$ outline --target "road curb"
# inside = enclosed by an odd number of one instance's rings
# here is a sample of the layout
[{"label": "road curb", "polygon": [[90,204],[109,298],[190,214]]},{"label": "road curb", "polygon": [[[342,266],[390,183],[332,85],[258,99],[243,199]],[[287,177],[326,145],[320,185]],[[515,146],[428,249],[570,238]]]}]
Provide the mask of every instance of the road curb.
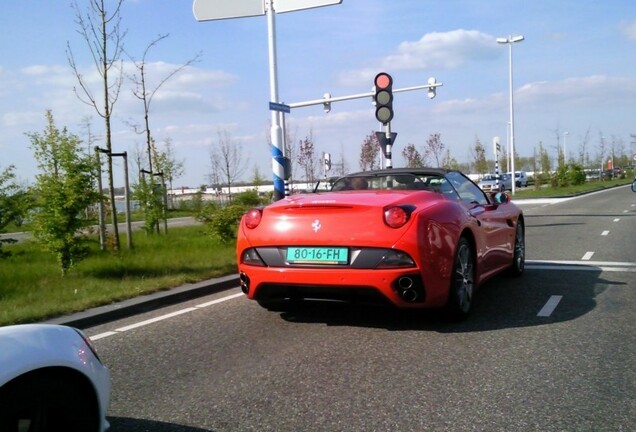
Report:
[{"label": "road curb", "polygon": [[198,283],[185,285],[165,291],[144,295],[119,302],[60,317],[45,321],[43,323],[67,325],[83,329],[148,311],[222,291],[239,285],[238,275],[231,275],[223,277],[204,281]]}]

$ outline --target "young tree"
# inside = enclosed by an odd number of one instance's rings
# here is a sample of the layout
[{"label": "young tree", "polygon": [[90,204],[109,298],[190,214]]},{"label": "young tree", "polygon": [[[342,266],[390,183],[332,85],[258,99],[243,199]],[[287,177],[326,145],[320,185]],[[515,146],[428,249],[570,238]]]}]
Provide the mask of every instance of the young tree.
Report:
[{"label": "young tree", "polygon": [[77,136],[68,133],[66,129],[59,130],[55,125],[51,110],[46,112],[47,125],[43,133],[28,133],[40,173],[37,177],[33,190],[38,210],[34,215],[34,235],[46,249],[56,254],[63,276],[84,255],[85,250],[80,232],[88,223],[80,217],[84,209],[98,200],[100,195],[95,191],[93,181],[94,161],[82,152],[81,142]]},{"label": "young tree", "polygon": [[149,88],[148,69],[147,57],[150,50],[162,40],[168,37],[168,34],[159,36],[150,43],[144,51],[141,60],[137,61],[130,56],[131,60],[135,66],[137,73],[130,76],[131,81],[135,84],[133,95],[142,102],[144,115],[144,127],[140,128],[134,124],[135,133],[144,134],[146,139],[148,162],[148,171],[153,173],[162,171],[155,166],[157,162],[155,159],[158,153],[155,147],[150,127],[150,119],[149,119],[151,104],[155,95],[164,84],[178,73],[195,62],[198,61],[201,55],[200,53],[180,66],[174,68],[151,89]]},{"label": "young tree", "polygon": [[430,135],[426,142],[426,153],[433,155],[438,168],[442,166],[442,157],[445,148],[445,144],[441,140],[441,136],[438,132]]},{"label": "young tree", "polygon": [[216,148],[211,151],[211,159],[212,171],[218,174],[228,187],[228,191],[229,199],[232,200],[231,188],[232,184],[242,176],[247,167],[247,160],[243,159],[241,145],[233,139],[230,132],[224,129],[218,131],[218,140]]},{"label": "young tree", "polygon": [[173,188],[173,181],[184,175],[184,160],[176,158],[171,138],[169,137],[164,140],[163,150],[158,151],[156,159],[156,172],[163,173],[164,178],[167,182],[171,191]]},{"label": "young tree", "polygon": [[[77,2],[73,3],[78,27],[78,33],[84,38],[95,67],[101,79],[102,98],[101,103],[90,86],[90,80],[84,77],[77,64],[69,43],[67,43],[67,59],[77,79],[81,91],[74,87],[75,93],[80,101],[94,108],[98,115],[104,119],[105,125],[105,141],[108,158],[108,180],[111,205],[114,210],[115,196],[112,159],[110,156],[112,152],[111,120],[113,108],[119,96],[121,88],[123,70],[121,56],[123,49],[123,41],[126,32],[121,30],[120,23],[120,12],[123,0],[118,0],[111,14],[107,9],[104,0],[88,0],[89,7],[85,14],[81,12]],[[112,222],[114,234],[113,247],[118,250],[120,245],[116,211],[112,211]],[[111,77],[110,73],[114,68],[115,78]]]},{"label": "young tree", "polygon": [[298,164],[301,166],[305,173],[305,180],[310,183],[313,183],[315,181],[316,161],[313,138],[311,131],[309,136],[305,137],[305,139],[299,142],[298,160]]},{"label": "young tree", "polygon": [[370,135],[366,136],[361,145],[361,148],[359,161],[359,165],[362,171],[373,170],[379,168],[378,157],[380,150],[380,145],[375,133],[371,131]]},{"label": "young tree", "polygon": [[[473,148],[473,159],[474,169],[476,173],[480,174],[484,174],[488,172],[488,165],[486,156],[486,152],[485,148],[479,139],[480,138],[476,138],[475,144]],[[501,159],[499,163],[502,163]]]},{"label": "young tree", "polygon": [[417,149],[414,144],[410,143],[402,150],[402,156],[406,161],[406,167],[411,168],[417,168],[424,167],[424,160],[421,154]]},{"label": "young tree", "polygon": [[[18,185],[15,181],[15,167],[11,165],[0,171],[0,233],[4,232],[7,225],[13,222],[17,224],[21,223],[23,217],[29,207],[29,196],[26,190]],[[15,243],[15,240],[10,238],[0,238],[0,259],[9,256],[10,253],[2,249],[2,244],[8,244]]]}]

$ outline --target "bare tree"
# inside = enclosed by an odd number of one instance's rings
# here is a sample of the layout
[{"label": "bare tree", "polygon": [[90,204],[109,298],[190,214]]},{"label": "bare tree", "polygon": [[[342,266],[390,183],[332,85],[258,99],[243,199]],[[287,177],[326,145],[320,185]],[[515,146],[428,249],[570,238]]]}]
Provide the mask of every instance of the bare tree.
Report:
[{"label": "bare tree", "polygon": [[170,35],[160,35],[149,44],[144,51],[141,60],[137,61],[131,56],[129,56],[136,69],[136,73],[129,77],[131,81],[135,84],[135,88],[132,93],[143,103],[144,115],[144,125],[141,130],[137,125],[133,125],[136,133],[141,134],[145,134],[146,139],[148,162],[148,171],[154,174],[154,167],[158,154],[154,144],[150,127],[149,115],[151,104],[155,95],[164,84],[178,73],[195,62],[201,57],[201,52],[183,64],[175,68],[162,79],[159,82],[153,89],[149,89],[147,72],[147,58],[151,49],[161,41]]},{"label": "bare tree", "polygon": [[233,183],[241,177],[246,170],[247,166],[247,160],[243,159],[242,152],[242,146],[233,139],[229,131],[225,129],[218,131],[218,142],[216,148],[211,151],[211,158],[212,172],[218,174],[228,186],[228,192],[229,198],[231,201],[231,187]]},{"label": "bare tree", "polygon": [[414,144],[410,143],[402,150],[402,156],[406,161],[406,167],[411,168],[419,168],[424,166],[424,159],[420,152],[419,152]]},{"label": "bare tree", "polygon": [[305,173],[305,180],[310,183],[315,182],[316,172],[316,161],[314,143],[312,134],[310,130],[310,135],[303,140],[299,142],[298,157],[297,159],[298,163],[303,169]]},{"label": "bare tree", "polygon": [[590,131],[589,126],[583,137],[579,146],[579,163],[585,167],[589,166],[590,161],[589,160],[588,146],[590,138]]},{"label": "bare tree", "polygon": [[371,131],[370,135],[366,136],[361,145],[361,149],[359,161],[359,164],[362,171],[373,170],[379,165],[378,160],[378,155],[380,151],[380,145],[377,138],[375,133]]},{"label": "bare tree", "polygon": [[445,144],[441,140],[441,136],[438,132],[430,135],[426,142],[426,154],[432,154],[438,167],[442,166],[442,157],[445,148]]},{"label": "bare tree", "polygon": [[[89,0],[89,6],[86,12],[82,13],[76,1],[72,6],[75,11],[78,31],[86,43],[95,67],[102,79],[103,100],[99,102],[94,90],[90,88],[88,80],[84,77],[77,64],[72,49],[67,41],[67,59],[78,81],[79,89],[74,87],[74,91],[80,101],[92,107],[105,122],[105,141],[108,158],[108,177],[110,198],[112,207],[112,220],[114,236],[113,246],[117,251],[120,247],[119,234],[117,223],[117,213],[115,209],[115,196],[113,176],[112,153],[111,120],[112,112],[121,90],[123,70],[121,56],[123,49],[123,42],[126,32],[121,30],[121,23],[120,12],[123,0],[118,0],[112,13],[108,12],[105,5],[105,0]],[[115,78],[111,79],[110,73],[114,68]]]}]

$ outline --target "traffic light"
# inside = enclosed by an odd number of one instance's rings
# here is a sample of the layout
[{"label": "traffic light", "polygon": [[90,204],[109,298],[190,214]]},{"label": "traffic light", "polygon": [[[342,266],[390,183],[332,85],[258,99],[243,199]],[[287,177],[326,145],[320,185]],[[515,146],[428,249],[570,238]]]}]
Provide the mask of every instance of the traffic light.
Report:
[{"label": "traffic light", "polygon": [[329,113],[331,110],[331,104],[330,100],[331,98],[331,94],[329,93],[324,93],[323,98],[326,101],[324,102],[323,103],[323,108],[325,112],[325,113]]},{"label": "traffic light", "polygon": [[431,99],[435,98],[436,94],[436,87],[437,83],[435,78],[433,77],[432,77],[428,79],[428,85],[429,85],[427,94],[429,98],[430,99]]},{"label": "traffic light", "polygon": [[384,124],[390,123],[394,115],[392,103],[393,102],[392,85],[393,81],[391,76],[386,73],[382,72],[377,74],[374,81],[374,85],[376,109],[375,113],[377,120]]}]

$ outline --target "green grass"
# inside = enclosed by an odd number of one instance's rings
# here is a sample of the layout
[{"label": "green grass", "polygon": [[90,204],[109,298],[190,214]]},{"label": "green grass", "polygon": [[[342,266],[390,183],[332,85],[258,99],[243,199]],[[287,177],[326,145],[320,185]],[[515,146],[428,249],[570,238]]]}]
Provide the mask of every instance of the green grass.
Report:
[{"label": "green grass", "polygon": [[91,244],[91,254],[75,266],[66,277],[62,277],[57,262],[52,254],[41,251],[37,244],[29,242],[3,247],[13,255],[0,261],[0,325],[34,322],[107,304],[133,297],[236,272],[234,244],[226,245],[221,244],[205,234],[202,226],[172,228],[167,235],[147,236],[141,233],[135,234],[135,248],[131,251],[126,249],[125,234],[120,241],[124,248],[119,252],[100,251],[97,244]]},{"label": "green grass", "polygon": [[558,187],[535,187],[532,183],[529,187],[521,189],[516,189],[514,198],[518,199],[529,198],[563,197],[587,193],[623,185],[631,184],[633,180],[628,178],[624,179],[620,179],[600,181],[593,181],[587,182],[581,185]]}]

